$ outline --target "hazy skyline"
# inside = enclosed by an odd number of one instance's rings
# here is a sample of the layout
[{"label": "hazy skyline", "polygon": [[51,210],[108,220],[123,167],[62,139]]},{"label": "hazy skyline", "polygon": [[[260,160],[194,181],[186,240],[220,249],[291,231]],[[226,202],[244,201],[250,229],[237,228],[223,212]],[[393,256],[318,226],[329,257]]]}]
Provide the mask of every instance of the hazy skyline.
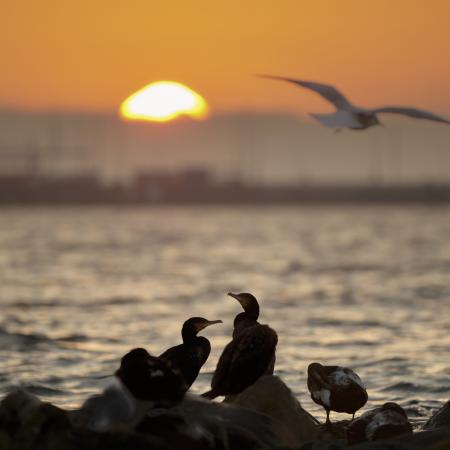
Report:
[{"label": "hazy skyline", "polygon": [[148,2],[143,0],[121,3],[102,0],[71,3],[44,0],[40,2],[23,1],[11,2],[4,6],[0,52],[2,59],[0,106],[29,110],[116,111],[124,98],[151,81],[166,79],[182,82],[199,92],[208,101],[213,114],[234,111],[281,111],[305,114],[310,111],[323,111],[326,104],[314,94],[282,84],[254,78],[253,73],[268,73],[321,81],[336,85],[356,103],[371,106],[389,104],[412,105],[450,116],[450,29],[448,25],[450,2],[443,0],[406,0],[367,2],[352,0],[340,1],[334,0],[310,2],[304,0],[273,2],[238,2],[234,0],[216,3],[201,1]]},{"label": "hazy skyline", "polygon": [[305,124],[298,117],[284,114],[221,114],[200,122],[184,119],[170,125],[135,122],[124,122],[114,115],[89,114],[62,114],[10,113],[2,112],[0,116],[0,172],[30,171],[30,164],[35,164],[34,155],[39,151],[42,171],[60,175],[75,171],[95,171],[107,179],[122,179],[143,170],[181,170],[194,167],[207,169],[220,178],[240,177],[249,182],[286,184],[299,183],[369,183],[374,182],[397,183],[448,182],[450,178],[450,127],[439,124],[397,119],[388,121],[386,128],[377,127],[364,132],[346,131],[336,133],[319,125]]}]

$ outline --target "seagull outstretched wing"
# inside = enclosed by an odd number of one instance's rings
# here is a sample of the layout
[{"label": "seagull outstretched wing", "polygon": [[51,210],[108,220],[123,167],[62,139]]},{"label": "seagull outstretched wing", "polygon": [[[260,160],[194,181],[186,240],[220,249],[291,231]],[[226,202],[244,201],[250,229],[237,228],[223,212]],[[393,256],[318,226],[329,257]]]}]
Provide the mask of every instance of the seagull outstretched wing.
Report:
[{"label": "seagull outstretched wing", "polygon": [[333,86],[314,82],[282,77],[278,76],[264,75],[258,75],[256,76],[265,78],[285,81],[293,83],[305,88],[309,89],[317,93],[325,99],[332,103],[337,109],[350,110],[354,109],[353,105],[348,101],[346,97],[335,88]]},{"label": "seagull outstretched wing", "polygon": [[343,128],[347,128],[360,129],[365,128],[350,111],[339,110],[331,114],[322,114],[310,113],[309,115],[317,120],[325,126],[338,129]]},{"label": "seagull outstretched wing", "polygon": [[382,107],[370,110],[375,114],[380,113],[389,113],[400,114],[404,115],[418,119],[423,119],[435,121],[443,123],[450,124],[449,120],[445,118],[424,110],[414,108],[406,107],[386,106],[388,107]]}]

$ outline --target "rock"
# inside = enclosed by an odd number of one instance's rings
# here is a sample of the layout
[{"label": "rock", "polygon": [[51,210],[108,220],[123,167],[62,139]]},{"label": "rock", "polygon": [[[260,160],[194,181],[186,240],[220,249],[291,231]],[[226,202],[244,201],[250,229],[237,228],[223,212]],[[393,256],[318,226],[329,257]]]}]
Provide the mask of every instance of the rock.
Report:
[{"label": "rock", "polygon": [[432,430],[444,427],[450,428],[450,399],[429,419],[423,427],[424,430]]},{"label": "rock", "polygon": [[450,447],[445,447],[450,441],[450,430],[445,428],[441,428],[433,431],[425,431],[396,437],[392,439],[361,443],[350,447],[353,450],[448,450]]},{"label": "rock", "polygon": [[302,446],[299,450],[343,450],[347,449],[347,445],[334,441],[330,441],[326,440],[328,441],[321,441],[311,442],[306,444]]},{"label": "rock", "polygon": [[277,438],[279,445],[293,448],[297,448],[309,441],[313,441],[318,438],[319,432],[317,427],[318,422],[315,418],[302,408],[299,402],[295,397],[292,392],[280,378],[276,376],[267,375],[262,377],[254,384],[239,394],[232,398],[226,399],[228,403],[261,413],[271,418],[272,422],[272,427]]},{"label": "rock", "polygon": [[121,450],[129,449],[138,450],[170,450],[165,444],[156,438],[142,435],[132,432],[125,433],[119,432],[96,433],[87,429],[73,426],[67,412],[49,403],[42,402],[36,397],[23,390],[17,389],[8,394],[0,404],[0,450],[9,450]]},{"label": "rock", "polygon": [[337,444],[347,443],[347,429],[351,421],[349,420],[344,420],[340,421],[334,421],[330,423],[323,423],[319,424],[318,428],[318,432],[321,439],[330,441]]},{"label": "rock", "polygon": [[232,405],[222,403],[212,402],[201,397],[188,394],[180,404],[169,410],[155,410],[139,425],[138,432],[149,433],[154,436],[158,436],[172,448],[178,448],[198,450],[209,449],[273,449],[278,448],[279,442],[273,431],[271,419],[259,413]]},{"label": "rock", "polygon": [[388,402],[380,406],[368,411],[350,423],[347,429],[347,438],[349,444],[353,444],[366,441],[373,441],[390,438],[398,436],[412,433],[412,427],[405,412],[401,406],[393,402]]},{"label": "rock", "polygon": [[[147,409],[138,422],[130,421],[130,413],[135,410],[133,404],[129,404],[129,398],[121,390],[107,389],[101,394],[88,399],[80,410],[69,413],[48,403],[42,402],[36,397],[24,391],[18,390],[7,395],[0,405],[0,450],[128,450],[164,450],[175,449],[192,450],[265,449],[270,450],[280,449],[272,429],[272,422],[270,418],[256,412],[235,406],[211,402],[200,397],[188,396],[177,407]],[[122,408],[126,411],[113,411]]]},{"label": "rock", "polygon": [[144,417],[148,410],[152,407],[153,403],[139,400],[134,397],[122,383],[118,378],[114,378],[113,382],[105,388],[103,392],[87,399],[79,410],[74,411],[70,413],[71,422],[74,426],[87,428],[91,430],[100,432],[105,431],[120,430],[124,431],[133,429]]},{"label": "rock", "polygon": [[57,448],[56,443],[60,440],[60,436],[67,432],[72,427],[66,412],[49,403],[41,402],[37,397],[22,390],[15,390],[5,397],[0,406],[0,428],[12,441],[15,449]]}]

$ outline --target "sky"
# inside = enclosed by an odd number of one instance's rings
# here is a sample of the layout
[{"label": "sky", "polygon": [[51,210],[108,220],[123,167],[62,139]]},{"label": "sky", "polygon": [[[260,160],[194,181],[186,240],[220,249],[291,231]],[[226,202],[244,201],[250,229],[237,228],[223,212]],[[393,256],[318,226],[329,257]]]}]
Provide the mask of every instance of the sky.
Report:
[{"label": "sky", "polygon": [[253,77],[257,73],[269,73],[330,83],[340,88],[354,102],[368,107],[385,104],[412,105],[450,116],[450,0],[319,0],[239,1],[131,0],[126,2],[113,0],[80,0],[76,2],[49,0],[16,0],[3,3],[0,21],[1,39],[0,108],[102,112],[116,111],[126,97],[149,82],[162,79],[182,82],[197,91],[207,100],[213,113],[240,111],[280,111],[304,114],[310,111],[328,111],[331,107],[316,95],[287,84]]}]

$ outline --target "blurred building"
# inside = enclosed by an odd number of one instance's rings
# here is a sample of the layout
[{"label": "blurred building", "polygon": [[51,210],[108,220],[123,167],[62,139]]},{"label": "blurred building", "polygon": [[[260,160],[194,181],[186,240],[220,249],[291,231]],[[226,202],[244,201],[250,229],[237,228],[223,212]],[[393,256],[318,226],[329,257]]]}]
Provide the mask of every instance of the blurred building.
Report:
[{"label": "blurred building", "polygon": [[181,172],[193,167],[200,167],[216,180],[239,180],[243,183],[265,185],[345,185],[442,184],[450,180],[450,128],[442,125],[417,121],[390,122],[386,128],[377,127],[361,132],[344,131],[337,134],[331,130],[302,121],[296,117],[280,114],[256,114],[244,113],[215,116],[201,123],[186,119],[164,124],[121,121],[116,115],[71,113],[33,113],[2,111],[0,115],[0,173],[9,175],[14,174],[65,176],[77,174],[97,174],[104,182],[131,181],[136,173],[149,172]]}]

